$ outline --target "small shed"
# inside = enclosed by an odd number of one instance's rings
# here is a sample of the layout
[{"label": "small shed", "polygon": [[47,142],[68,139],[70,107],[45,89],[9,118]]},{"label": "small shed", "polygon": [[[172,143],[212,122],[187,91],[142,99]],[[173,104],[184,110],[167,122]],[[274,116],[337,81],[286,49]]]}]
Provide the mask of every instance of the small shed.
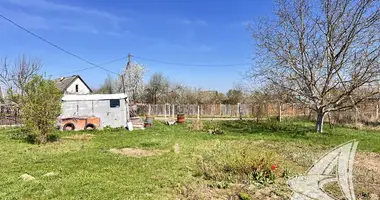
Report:
[{"label": "small shed", "polygon": [[[107,126],[114,128],[121,127],[127,127],[127,123],[129,120],[129,112],[128,100],[127,95],[123,93],[117,94],[96,94],[78,95],[74,95],[68,94],[63,96],[62,101],[62,113],[59,118],[60,120],[60,125],[61,129],[69,125],[70,125],[72,129],[79,130],[85,129],[90,126],[92,128],[101,129]],[[97,124],[87,124],[91,121],[99,123]],[[77,124],[73,123],[73,121],[78,122]],[[95,117],[98,120],[94,120]]]}]

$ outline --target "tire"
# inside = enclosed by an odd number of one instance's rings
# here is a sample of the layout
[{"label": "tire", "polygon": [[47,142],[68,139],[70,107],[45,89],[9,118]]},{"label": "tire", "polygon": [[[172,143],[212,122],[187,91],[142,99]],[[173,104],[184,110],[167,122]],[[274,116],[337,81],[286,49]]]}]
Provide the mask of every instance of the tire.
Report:
[{"label": "tire", "polygon": [[96,129],[95,125],[91,124],[87,124],[85,128],[85,130],[95,130]]},{"label": "tire", "polygon": [[66,124],[65,124],[63,128],[64,131],[71,131],[75,130],[75,128],[74,124],[70,123]]}]

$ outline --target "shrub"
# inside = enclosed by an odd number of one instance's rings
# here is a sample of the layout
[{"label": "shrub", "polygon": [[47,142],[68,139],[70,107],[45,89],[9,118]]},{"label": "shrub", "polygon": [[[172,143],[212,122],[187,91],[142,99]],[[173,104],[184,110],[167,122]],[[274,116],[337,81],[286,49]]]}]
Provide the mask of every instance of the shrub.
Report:
[{"label": "shrub", "polygon": [[266,168],[259,171],[257,170],[251,173],[250,180],[251,181],[256,182],[260,184],[265,185],[274,183],[275,179],[275,175],[271,169]]},{"label": "shrub", "polygon": [[215,122],[211,121],[211,122],[206,123],[204,127],[204,131],[205,130],[210,134],[215,134],[219,135],[224,134],[224,132],[221,128],[221,126],[219,122]]},{"label": "shrub", "polygon": [[42,76],[35,75],[33,79],[28,82],[25,87],[25,93],[22,99],[21,109],[22,117],[22,121],[25,126],[25,128],[29,133],[31,138],[35,138],[36,143],[47,143],[49,134],[53,131],[57,118],[60,114],[61,108],[61,99],[62,95],[59,89],[55,85],[54,81],[42,79]]},{"label": "shrub", "polygon": [[203,122],[200,120],[195,120],[190,124],[189,129],[192,131],[199,131],[203,130]]},{"label": "shrub", "polygon": [[251,200],[251,198],[247,193],[241,192],[239,194],[239,199],[242,200]]}]

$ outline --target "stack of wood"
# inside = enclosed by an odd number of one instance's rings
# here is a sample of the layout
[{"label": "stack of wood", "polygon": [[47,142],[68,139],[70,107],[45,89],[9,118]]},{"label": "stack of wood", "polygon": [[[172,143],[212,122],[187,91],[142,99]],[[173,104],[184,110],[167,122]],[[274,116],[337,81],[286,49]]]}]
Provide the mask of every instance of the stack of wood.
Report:
[{"label": "stack of wood", "polygon": [[137,130],[139,129],[143,130],[145,129],[144,126],[144,121],[139,117],[131,117],[130,119],[132,123],[133,127],[133,129]]}]

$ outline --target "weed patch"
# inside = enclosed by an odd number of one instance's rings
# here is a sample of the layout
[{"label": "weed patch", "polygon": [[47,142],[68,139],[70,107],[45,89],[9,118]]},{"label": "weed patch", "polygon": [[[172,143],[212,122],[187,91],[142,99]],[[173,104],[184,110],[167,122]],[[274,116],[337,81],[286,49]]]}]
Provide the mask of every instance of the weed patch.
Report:
[{"label": "weed patch", "polygon": [[273,183],[275,178],[274,170],[272,166],[277,163],[279,156],[273,151],[260,149],[248,143],[241,143],[238,145],[227,145],[222,143],[216,145],[216,147],[204,153],[197,161],[197,165],[204,179],[208,180],[221,181],[248,183],[252,181],[263,184]]},{"label": "weed patch", "polygon": [[74,135],[61,138],[63,139],[74,140],[82,140],[87,141],[91,140],[94,136],[93,134],[78,134]]},{"label": "weed patch", "polygon": [[160,155],[164,152],[162,151],[153,151],[140,149],[134,148],[127,148],[117,149],[113,148],[109,150],[109,152],[117,154],[119,154],[132,157],[144,157]]}]

